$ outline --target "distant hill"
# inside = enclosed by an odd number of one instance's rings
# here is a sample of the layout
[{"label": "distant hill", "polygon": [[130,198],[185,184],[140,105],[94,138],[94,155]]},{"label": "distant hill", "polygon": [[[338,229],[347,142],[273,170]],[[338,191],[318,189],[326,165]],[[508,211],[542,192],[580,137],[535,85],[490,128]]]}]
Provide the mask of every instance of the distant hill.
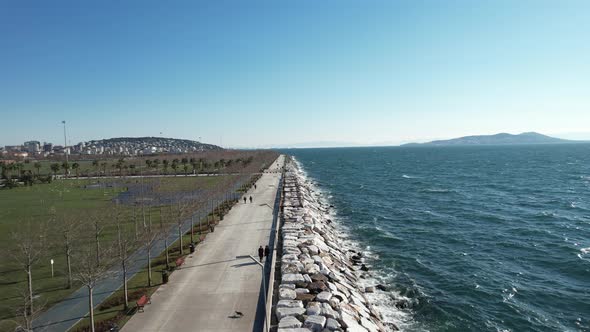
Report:
[{"label": "distant hill", "polygon": [[112,138],[85,142],[86,147],[100,147],[109,150],[119,151],[144,150],[152,149],[154,152],[183,153],[218,150],[224,150],[221,147],[214,145],[191,140],[159,137],[119,137],[117,138]]},{"label": "distant hill", "polygon": [[566,140],[552,137],[533,132],[527,132],[515,135],[506,133],[501,133],[493,135],[486,135],[468,136],[446,140],[438,140],[426,143],[412,143],[401,145],[404,146],[446,146],[469,145],[499,145],[522,144],[545,144],[568,143],[577,143],[581,141]]}]

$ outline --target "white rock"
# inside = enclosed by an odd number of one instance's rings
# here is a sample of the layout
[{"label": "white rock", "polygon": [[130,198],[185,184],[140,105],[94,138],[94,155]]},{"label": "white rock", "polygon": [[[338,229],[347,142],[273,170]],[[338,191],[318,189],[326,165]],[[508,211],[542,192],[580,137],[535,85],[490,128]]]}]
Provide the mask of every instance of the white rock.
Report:
[{"label": "white rock", "polygon": [[336,297],[333,296],[329,301],[329,305],[330,304],[332,308],[338,309],[340,306],[340,300]]},{"label": "white rock", "polygon": [[328,301],[332,298],[332,294],[330,292],[324,291],[323,291],[316,296],[316,300],[320,302],[330,302]]},{"label": "white rock", "polygon": [[367,332],[369,331],[362,326],[355,320],[353,316],[349,315],[348,313],[342,312],[342,320],[346,326],[346,331],[349,332]]},{"label": "white rock", "polygon": [[304,280],[303,276],[300,274],[296,274],[293,273],[289,274],[283,274],[282,277],[281,283],[289,283],[294,284],[298,282],[303,282]]},{"label": "white rock", "polygon": [[279,300],[277,304],[277,307],[296,308],[303,308],[303,304],[302,301],[296,300]]},{"label": "white rock", "polygon": [[305,274],[303,275],[305,282],[310,283],[312,282],[312,280],[308,274]]},{"label": "white rock", "polygon": [[292,316],[297,316],[302,315],[306,312],[304,308],[277,308],[275,312],[278,320],[280,321],[281,320],[285,317]]},{"label": "white rock", "polygon": [[316,264],[306,264],[305,267],[305,272],[308,274],[315,274],[320,272],[320,269],[318,265]]},{"label": "white rock", "polygon": [[321,307],[319,303],[315,302],[310,302],[307,307],[306,312],[307,315],[319,315],[321,312]]},{"label": "white rock", "polygon": [[335,331],[340,329],[341,327],[340,323],[334,319],[330,318],[328,318],[326,324],[326,328],[331,331]]},{"label": "white rock", "polygon": [[281,284],[280,283],[279,288],[286,288],[294,290],[297,287],[293,284]]},{"label": "white rock", "polygon": [[282,318],[279,323],[279,329],[282,328],[300,328],[302,325],[302,323],[296,318],[292,316],[289,316]]},{"label": "white rock", "polygon": [[296,298],[297,294],[294,290],[286,288],[279,288],[279,299],[282,300],[293,300]]},{"label": "white rock", "polygon": [[326,317],[335,319],[339,318],[339,316],[337,312],[333,310],[330,304],[326,303],[321,303],[321,315]]},{"label": "white rock", "polygon": [[325,317],[317,315],[312,315],[308,316],[303,325],[303,327],[307,328],[314,332],[321,332],[323,329],[325,325],[327,319]]},{"label": "white rock", "polygon": [[307,247],[309,251],[312,255],[317,255],[319,254],[319,250],[317,246],[315,245],[311,245]]},{"label": "white rock", "polygon": [[361,325],[371,332],[379,332],[379,328],[373,322],[366,318],[365,317],[361,317]]},{"label": "white rock", "polygon": [[320,256],[316,255],[313,255],[311,258],[313,259],[315,263],[319,266],[323,265],[324,261],[323,260]]}]

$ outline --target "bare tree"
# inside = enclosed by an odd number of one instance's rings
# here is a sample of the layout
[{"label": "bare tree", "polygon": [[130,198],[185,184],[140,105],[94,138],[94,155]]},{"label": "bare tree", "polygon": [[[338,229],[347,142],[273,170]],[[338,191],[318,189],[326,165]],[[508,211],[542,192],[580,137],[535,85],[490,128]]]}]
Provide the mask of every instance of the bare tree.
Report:
[{"label": "bare tree", "polygon": [[22,301],[22,305],[16,307],[16,316],[17,320],[16,323],[22,328],[27,331],[33,331],[33,321],[42,313],[46,306],[46,302],[40,303],[35,303],[34,308],[30,298],[30,295],[26,287],[18,288],[18,296]]},{"label": "bare tree", "polygon": [[144,233],[142,239],[146,249],[148,266],[148,286],[153,286],[152,277],[152,269],[151,262],[152,264],[151,256],[151,252],[153,248],[156,244],[160,237],[160,232],[156,231],[152,227],[148,227]]},{"label": "bare tree", "polygon": [[67,273],[67,287],[69,290],[72,286],[72,272],[71,263],[74,240],[78,237],[81,223],[80,219],[76,216],[64,215],[60,224],[59,222],[59,230],[63,238],[63,245],[64,253],[66,257]]},{"label": "bare tree", "polygon": [[90,331],[94,332],[94,313],[93,290],[99,281],[108,277],[112,274],[109,270],[110,263],[112,263],[111,248],[107,247],[98,252],[99,259],[97,264],[94,260],[96,253],[88,246],[83,246],[75,252],[74,258],[76,262],[73,275],[75,280],[79,281],[83,286],[87,287],[88,292],[89,306]]},{"label": "bare tree", "polygon": [[128,295],[127,274],[128,264],[129,263],[131,250],[135,249],[136,241],[128,236],[127,232],[124,231],[124,217],[121,210],[119,205],[117,204],[114,210],[114,221],[116,225],[117,231],[117,245],[118,261],[121,266],[123,274],[123,284],[125,304],[125,309],[127,310],[129,306]]},{"label": "bare tree", "polygon": [[[183,235],[182,228],[184,220],[189,214],[191,206],[190,201],[186,200],[180,200],[175,207],[175,213],[174,217],[178,232],[179,240],[179,252],[181,256],[183,253]],[[192,234],[192,229],[191,230],[191,236]],[[192,222],[190,226],[192,227]],[[192,236],[191,239],[192,242]]]},{"label": "bare tree", "polygon": [[24,270],[27,276],[27,290],[25,314],[33,315],[35,312],[34,304],[32,268],[42,258],[46,248],[46,226],[43,222],[34,228],[30,221],[23,224],[21,228],[11,233],[11,237],[14,245],[10,253],[15,262]]},{"label": "bare tree", "polygon": [[[171,269],[169,264],[170,260],[169,254],[168,243],[168,236],[167,231],[165,225],[165,221],[167,218],[165,219],[162,213],[162,209],[161,206],[159,210],[160,222],[160,233],[164,241],[165,252],[166,268],[167,270]],[[172,215],[171,211],[172,207],[170,205],[169,210],[169,215]]]},{"label": "bare tree", "polygon": [[103,222],[98,214],[93,214],[95,215],[91,215],[92,225],[94,230],[95,246],[95,261],[97,266],[101,265],[100,259],[101,261],[101,256],[100,237],[102,232],[104,228]]}]

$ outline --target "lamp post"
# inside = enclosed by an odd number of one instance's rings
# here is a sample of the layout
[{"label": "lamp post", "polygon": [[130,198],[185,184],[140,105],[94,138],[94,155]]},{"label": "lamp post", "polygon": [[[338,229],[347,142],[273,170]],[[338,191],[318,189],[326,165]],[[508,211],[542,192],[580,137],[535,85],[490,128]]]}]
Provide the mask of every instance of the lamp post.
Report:
[{"label": "lamp post", "polygon": [[267,317],[267,298],[266,283],[265,279],[264,266],[262,263],[252,256],[248,254],[248,257],[261,267],[262,279],[263,289],[264,295],[263,293],[264,303],[264,313],[265,317],[264,320],[264,324],[265,326],[264,331],[268,332],[269,330],[268,322]]},{"label": "lamp post", "polygon": [[66,163],[68,163],[67,143],[66,128],[66,121],[64,120],[62,121],[64,132],[64,152],[66,160]]},{"label": "lamp post", "polygon": [[240,256],[236,256],[236,260],[237,259],[249,258],[261,267],[262,277],[263,290],[264,294],[263,293],[264,303],[264,326],[265,326],[263,330],[266,332],[269,332],[270,328],[269,326],[270,322],[268,318],[267,305],[267,296],[265,276],[264,269],[264,265],[254,257],[251,255],[242,255]]}]

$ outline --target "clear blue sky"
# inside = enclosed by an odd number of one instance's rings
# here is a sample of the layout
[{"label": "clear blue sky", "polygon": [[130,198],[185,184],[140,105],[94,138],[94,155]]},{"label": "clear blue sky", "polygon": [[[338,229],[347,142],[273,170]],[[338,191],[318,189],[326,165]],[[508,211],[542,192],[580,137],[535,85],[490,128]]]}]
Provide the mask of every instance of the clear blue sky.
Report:
[{"label": "clear blue sky", "polygon": [[67,120],[71,142],[120,136],[160,136],[197,139],[226,146],[259,146],[328,141],[373,144],[506,132],[537,131],[550,134],[590,132],[590,1],[251,1],[14,1],[0,1],[0,145],[15,144],[31,139],[62,142],[61,120]]}]

